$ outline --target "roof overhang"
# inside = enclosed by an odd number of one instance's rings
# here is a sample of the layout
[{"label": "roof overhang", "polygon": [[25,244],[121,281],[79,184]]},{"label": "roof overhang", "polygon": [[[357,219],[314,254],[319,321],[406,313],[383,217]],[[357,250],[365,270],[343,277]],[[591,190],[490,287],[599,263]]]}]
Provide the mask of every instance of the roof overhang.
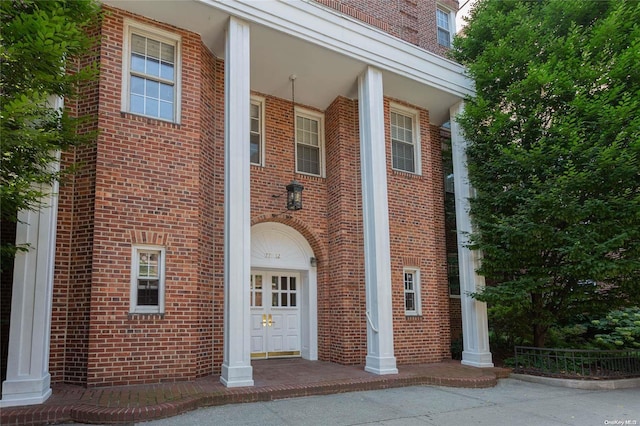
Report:
[{"label": "roof overhang", "polygon": [[384,95],[417,105],[430,111],[430,121],[435,124],[441,124],[449,119],[449,107],[473,92],[473,85],[461,65],[392,36],[376,28],[309,0],[287,1],[192,0],[174,1],[148,0],[102,0],[105,4],[200,34],[204,43],[216,56],[224,58],[225,30],[229,17],[234,16],[251,24],[251,90],[287,99],[291,96],[289,75],[296,74],[296,102],[324,110],[339,95],[351,98],[357,98],[357,77],[370,65],[383,71]]}]

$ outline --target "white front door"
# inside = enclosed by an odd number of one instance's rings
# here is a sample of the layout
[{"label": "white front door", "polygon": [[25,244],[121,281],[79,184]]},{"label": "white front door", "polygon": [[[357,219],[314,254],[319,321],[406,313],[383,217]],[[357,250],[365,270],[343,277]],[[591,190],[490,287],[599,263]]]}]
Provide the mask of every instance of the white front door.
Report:
[{"label": "white front door", "polygon": [[275,272],[259,271],[251,271],[251,355],[252,359],[282,357],[295,357],[300,356],[301,343],[300,326],[300,274],[295,272],[279,271]]}]

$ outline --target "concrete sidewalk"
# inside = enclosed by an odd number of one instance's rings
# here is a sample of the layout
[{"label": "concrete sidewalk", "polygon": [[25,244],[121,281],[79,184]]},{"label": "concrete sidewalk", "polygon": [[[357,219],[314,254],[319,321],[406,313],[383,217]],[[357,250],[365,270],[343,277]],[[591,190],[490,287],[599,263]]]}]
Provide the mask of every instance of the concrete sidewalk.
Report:
[{"label": "concrete sidewalk", "polygon": [[439,363],[399,366],[399,374],[380,376],[365,372],[363,366],[348,366],[319,361],[311,361],[296,358],[252,361],[255,387],[227,388],[221,384],[218,376],[208,376],[192,381],[144,385],[84,388],[79,386],[60,384],[52,386],[53,394],[44,404],[0,409],[0,425],[38,425],[71,422],[98,424],[130,424],[172,416],[201,407],[283,399],[314,395],[321,395],[419,385],[433,385],[476,388],[495,386],[499,378],[508,376],[511,370],[498,368],[476,368],[462,365],[454,360]]},{"label": "concrete sidewalk", "polygon": [[494,388],[472,389],[425,386],[417,386],[329,395],[203,408],[171,418],[143,423],[144,426],[205,425],[280,426],[291,425],[318,426],[377,425],[399,426],[442,425],[507,425],[538,426],[575,425],[585,426],[616,425],[640,425],[640,388],[592,391],[572,389],[525,382],[513,379],[501,379]]}]

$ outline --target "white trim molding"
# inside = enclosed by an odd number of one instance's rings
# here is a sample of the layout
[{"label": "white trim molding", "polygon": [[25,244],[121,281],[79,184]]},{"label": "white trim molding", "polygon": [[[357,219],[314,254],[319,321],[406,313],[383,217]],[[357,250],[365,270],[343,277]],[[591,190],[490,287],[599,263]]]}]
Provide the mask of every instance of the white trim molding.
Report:
[{"label": "white trim molding", "polygon": [[225,160],[224,173],[225,179],[224,266],[224,342],[222,370],[220,380],[227,387],[254,386],[250,356],[250,264],[250,147],[246,140],[250,130],[250,29],[247,23],[232,17],[228,23],[226,39],[227,46],[225,60]]},{"label": "white trim molding", "polygon": [[365,370],[380,375],[398,373],[394,352],[391,277],[391,266],[387,185],[383,85],[382,72],[369,66],[358,79],[361,164],[363,209],[365,268],[366,309],[368,321],[367,334],[367,352]]},{"label": "white trim molding", "polygon": [[466,148],[467,144],[456,117],[464,111],[464,103],[460,102],[450,108],[452,152],[454,176],[456,215],[456,222],[458,241],[458,256],[460,276],[460,292],[462,316],[463,343],[462,364],[478,367],[493,367],[492,356],[489,346],[487,310],[486,304],[471,297],[470,294],[481,290],[485,286],[484,278],[475,272],[479,265],[478,252],[468,248],[469,240],[469,235],[472,231],[469,200],[473,197],[473,190],[469,182],[467,165]]}]

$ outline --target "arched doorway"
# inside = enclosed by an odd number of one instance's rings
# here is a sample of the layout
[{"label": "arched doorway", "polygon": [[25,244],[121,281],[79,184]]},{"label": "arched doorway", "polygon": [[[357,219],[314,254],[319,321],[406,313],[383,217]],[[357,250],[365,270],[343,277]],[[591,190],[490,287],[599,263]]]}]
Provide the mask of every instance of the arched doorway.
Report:
[{"label": "arched doorway", "polygon": [[308,242],[298,231],[284,224],[273,222],[265,222],[254,225],[251,230],[251,349],[252,359],[283,357],[300,357],[310,360],[318,360],[317,338],[317,269],[310,261],[315,256]]}]

